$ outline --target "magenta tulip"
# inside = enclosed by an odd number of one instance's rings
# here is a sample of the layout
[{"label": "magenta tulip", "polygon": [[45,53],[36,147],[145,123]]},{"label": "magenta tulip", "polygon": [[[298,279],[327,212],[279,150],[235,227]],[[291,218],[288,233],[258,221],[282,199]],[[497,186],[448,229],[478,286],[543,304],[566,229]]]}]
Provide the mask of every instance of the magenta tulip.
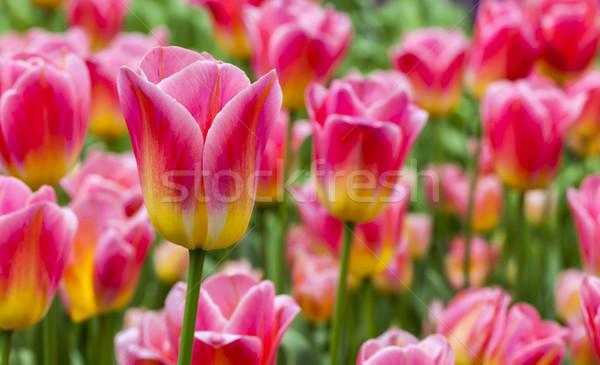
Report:
[{"label": "magenta tulip", "polygon": [[600,194],[600,175],[596,174],[585,178],[579,190],[571,187],[567,190],[567,198],[575,223],[579,240],[579,246],[584,269],[589,273],[596,275],[600,274],[600,224],[599,220],[600,214],[600,207],[596,203]]},{"label": "magenta tulip", "polygon": [[583,279],[581,290],[581,313],[586,330],[589,342],[596,355],[596,360],[600,362],[600,324],[597,322],[600,314],[600,278],[589,276]]}]

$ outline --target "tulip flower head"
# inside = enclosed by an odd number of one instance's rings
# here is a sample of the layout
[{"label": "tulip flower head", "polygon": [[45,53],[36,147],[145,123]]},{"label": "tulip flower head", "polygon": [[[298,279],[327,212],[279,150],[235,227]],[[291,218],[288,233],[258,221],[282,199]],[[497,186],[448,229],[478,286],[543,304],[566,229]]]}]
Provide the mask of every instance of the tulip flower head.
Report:
[{"label": "tulip flower head", "polygon": [[21,181],[12,177],[0,176],[0,223],[2,235],[0,242],[0,312],[0,329],[10,331],[20,331],[29,328],[44,316],[51,304],[72,248],[74,235],[77,228],[77,218],[69,208],[61,208],[57,205],[54,190],[48,186],[44,186],[34,193]]},{"label": "tulip flower head", "polygon": [[84,62],[72,53],[64,53],[59,57],[49,57],[33,54],[19,54],[0,60],[0,162],[8,173],[23,180],[32,188],[37,188],[45,184],[54,185],[73,167],[83,146],[88,120],[90,97],[90,83],[88,70]]},{"label": "tulip flower head", "polygon": [[581,313],[586,330],[590,345],[593,349],[596,355],[596,360],[600,362],[600,327],[597,320],[600,310],[600,279],[592,276],[588,276],[583,279],[581,290]]},{"label": "tulip flower head", "polygon": [[372,282],[375,288],[381,292],[388,294],[400,294],[408,292],[413,284],[414,278],[413,264],[412,257],[408,250],[408,240],[402,239],[399,243],[392,248],[391,257],[384,269],[372,276]]},{"label": "tulip flower head", "polygon": [[442,335],[432,335],[421,341],[409,333],[394,327],[392,327],[379,337],[367,341],[361,346],[356,365],[385,365],[389,364],[410,365],[455,365],[454,352],[449,342]]},{"label": "tulip flower head", "polygon": [[555,293],[555,303],[558,317],[567,322],[571,322],[580,315],[580,290],[583,279],[586,275],[578,270],[572,269],[561,272],[556,282]]},{"label": "tulip flower head", "polygon": [[85,29],[92,40],[94,48],[102,48],[108,44],[118,34],[122,27],[129,10],[130,4],[130,0],[70,0],[66,8],[66,14],[68,22],[72,26],[79,26]]},{"label": "tulip flower head", "polygon": [[214,61],[211,57],[176,47],[152,49],[140,63],[140,75],[127,67],[121,69],[118,80],[119,95],[137,161],[145,204],[154,227],[165,239],[190,249],[200,248],[207,250],[227,247],[237,242],[245,233],[254,204],[257,172],[273,124],[281,108],[281,92],[274,70],[251,85],[243,71],[233,65]]},{"label": "tulip flower head", "polygon": [[567,200],[574,218],[576,228],[579,241],[579,245],[583,266],[586,272],[596,275],[600,274],[600,248],[599,239],[600,225],[599,221],[600,213],[600,209],[597,203],[600,192],[600,174],[589,176],[585,178],[579,190],[571,187],[567,190]]},{"label": "tulip flower head", "polygon": [[586,328],[580,315],[576,320],[569,322],[570,337],[569,338],[569,349],[573,365],[591,365],[597,363],[594,348],[592,347],[586,331]]},{"label": "tulip flower head", "polygon": [[319,256],[315,255],[301,255],[294,264],[292,270],[292,290],[293,296],[302,310],[302,315],[309,321],[316,324],[326,322],[330,320],[334,312],[335,294],[339,279],[339,269],[337,263],[332,256],[323,255]]},{"label": "tulip flower head", "polygon": [[367,76],[352,74],[343,79],[334,81],[328,90],[318,84],[312,84],[307,91],[307,106],[313,129],[314,175],[318,199],[333,216],[344,221],[361,222],[371,221],[382,213],[399,180],[401,167],[427,119],[427,113],[412,104],[410,100],[410,89],[397,72],[375,72]]},{"label": "tulip flower head", "polygon": [[434,116],[446,116],[456,109],[460,100],[462,92],[462,80],[466,54],[469,44],[468,40],[462,32],[457,30],[447,30],[439,28],[425,28],[407,33],[403,37],[399,45],[390,52],[391,62],[394,67],[406,75],[413,85],[419,105]]},{"label": "tulip flower head", "polygon": [[71,27],[63,33],[58,33],[50,32],[44,29],[36,28],[31,29],[24,34],[23,48],[19,51],[44,55],[51,57],[56,57],[60,60],[66,53],[72,53],[85,60],[89,56],[91,44],[90,38],[82,28],[78,27]]},{"label": "tulip flower head", "polygon": [[572,98],[577,98],[580,94],[584,99],[584,105],[575,122],[569,130],[567,134],[567,143],[570,149],[581,156],[585,157],[597,155],[600,151],[600,71],[591,71],[566,86],[565,90],[568,96]]},{"label": "tulip flower head", "polygon": [[406,213],[403,224],[403,231],[402,235],[407,242],[409,252],[411,257],[416,258],[423,258],[428,252],[432,237],[433,229],[433,219],[429,214],[415,213]]},{"label": "tulip flower head", "polygon": [[264,2],[260,8],[246,7],[245,20],[253,56],[252,65],[255,76],[259,77],[273,69],[277,70],[283,92],[283,105],[292,110],[304,107],[305,88],[313,81],[325,84],[336,69],[350,45],[352,35],[351,20],[347,14],[335,11],[332,6],[322,7],[305,0],[275,0]]},{"label": "tulip flower head", "polygon": [[[487,244],[481,237],[475,236],[470,240],[471,252],[470,261],[469,280],[471,287],[479,287],[483,286],[489,273],[495,264],[496,253],[493,246]],[[444,262],[446,276],[451,285],[455,289],[463,288],[465,280],[464,272],[465,240],[463,237],[458,237],[451,242],[449,251]]]},{"label": "tulip flower head", "polygon": [[229,276],[233,276],[239,274],[243,274],[251,277],[257,281],[261,281],[263,278],[263,273],[261,269],[254,268],[251,263],[251,262],[245,259],[238,260],[228,261],[224,263],[220,270],[220,272]]}]

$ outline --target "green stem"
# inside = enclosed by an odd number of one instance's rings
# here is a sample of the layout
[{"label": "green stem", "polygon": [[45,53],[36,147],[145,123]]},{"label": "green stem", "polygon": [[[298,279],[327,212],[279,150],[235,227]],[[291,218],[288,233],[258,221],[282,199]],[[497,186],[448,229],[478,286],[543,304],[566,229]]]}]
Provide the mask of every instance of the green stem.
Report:
[{"label": "green stem", "polygon": [[0,365],[8,365],[9,363],[11,347],[12,333],[12,331],[2,331],[2,340],[1,338],[2,346],[2,350],[1,361]]},{"label": "green stem", "polygon": [[[473,231],[472,224],[474,212],[475,200],[475,195],[477,184],[477,163],[475,163],[475,169],[471,171],[471,177],[470,182],[467,215],[464,222],[465,240],[465,253],[463,262],[464,280],[464,288],[470,288],[470,277],[471,255],[471,243],[473,236]],[[476,162],[479,154],[479,153],[476,153],[474,157]]]},{"label": "green stem", "polygon": [[56,335],[55,331],[56,325],[55,307],[54,303],[52,303],[44,319],[42,324],[43,328],[43,352],[46,365],[54,365],[57,363],[56,350],[57,347],[56,342]]},{"label": "green stem", "polygon": [[351,244],[354,227],[354,223],[346,222],[344,226],[344,235],[342,251],[340,262],[340,274],[339,276],[337,292],[332,325],[332,331],[330,349],[330,365],[338,365],[338,356],[341,330],[342,318],[344,317],[345,303],[347,299],[347,278],[349,262]]},{"label": "green stem", "polygon": [[189,250],[189,261],[188,284],[184,312],[184,316],[180,342],[180,347],[178,361],[178,365],[190,365],[192,358],[193,343],[201,283],[202,281],[202,274],[206,253],[206,251],[201,249]]},{"label": "green stem", "polygon": [[366,310],[367,330],[367,334],[369,339],[375,338],[377,333],[376,331],[375,318],[375,299],[376,293],[372,285],[370,285],[369,281],[365,279],[365,287],[366,293],[365,304]]},{"label": "green stem", "polygon": [[113,320],[114,316],[110,313],[103,315],[99,318],[99,339],[98,364],[100,365],[113,364],[114,345],[114,324]]},{"label": "green stem", "polygon": [[284,263],[286,262],[285,254],[286,240],[287,224],[288,219],[287,204],[287,196],[284,190],[283,199],[279,206],[280,212],[279,216],[280,218],[281,234],[280,241],[276,246],[276,255],[277,259],[275,263],[277,265],[276,269],[275,284],[278,292],[285,292],[284,284],[285,282],[284,278],[286,274],[285,267]]},{"label": "green stem", "polygon": [[527,269],[528,259],[528,249],[525,237],[525,232],[526,226],[524,220],[524,202],[525,192],[519,192],[517,206],[515,230],[515,243],[517,247],[518,256],[517,259],[517,269],[516,286],[517,300],[526,301],[528,287],[529,286]]},{"label": "green stem", "polygon": [[266,209],[262,208],[257,208],[258,221],[257,224],[258,233],[261,241],[260,246],[262,257],[262,265],[264,277],[267,280],[272,280],[270,267],[269,252],[270,249],[269,238],[266,231]]}]

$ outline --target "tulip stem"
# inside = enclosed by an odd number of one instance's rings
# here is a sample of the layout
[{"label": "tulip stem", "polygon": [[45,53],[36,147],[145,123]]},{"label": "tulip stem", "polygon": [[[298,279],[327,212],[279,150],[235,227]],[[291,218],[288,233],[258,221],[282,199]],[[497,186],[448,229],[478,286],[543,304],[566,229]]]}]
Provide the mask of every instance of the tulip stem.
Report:
[{"label": "tulip stem", "polygon": [[346,222],[344,225],[344,236],[340,263],[340,267],[338,285],[332,325],[332,330],[330,348],[330,365],[337,365],[341,330],[342,318],[344,317],[345,303],[347,299],[347,277],[352,237],[354,230],[354,223]]},{"label": "tulip stem", "polygon": [[525,301],[528,288],[528,275],[527,271],[528,249],[525,237],[525,231],[526,227],[524,221],[524,206],[525,192],[519,192],[518,197],[516,217],[517,217],[516,226],[516,231],[515,240],[517,245],[517,249],[519,253],[517,259],[517,269],[516,286],[517,300]]},{"label": "tulip stem", "polygon": [[57,360],[56,355],[56,335],[55,331],[56,325],[55,310],[55,306],[52,300],[52,303],[44,319],[42,324],[43,334],[43,353],[46,365],[55,365]]},{"label": "tulip stem", "polygon": [[12,333],[12,331],[2,331],[2,348],[1,365],[8,365],[9,363],[11,347]]},{"label": "tulip stem", "polygon": [[376,337],[375,314],[375,298],[376,294],[375,290],[368,280],[365,280],[365,284],[366,296],[365,301],[367,325],[367,334],[369,339]]},{"label": "tulip stem", "polygon": [[99,318],[99,339],[100,343],[98,356],[98,360],[100,365],[113,364],[113,355],[114,351],[113,347],[114,339],[114,332],[113,315],[110,313],[104,315]]},{"label": "tulip stem", "polygon": [[185,303],[183,323],[180,342],[180,349],[178,359],[178,365],[191,365],[195,326],[196,322],[203,268],[206,254],[206,251],[201,249],[189,250],[189,261],[188,282],[187,293]]},{"label": "tulip stem", "polygon": [[473,157],[473,166],[471,170],[471,176],[470,180],[467,213],[464,223],[465,239],[465,247],[463,264],[464,278],[464,288],[470,288],[470,277],[471,255],[471,243],[473,236],[473,229],[472,224],[474,212],[475,200],[475,196],[477,184],[478,167],[477,164],[479,156],[480,146],[481,142],[480,142]]}]

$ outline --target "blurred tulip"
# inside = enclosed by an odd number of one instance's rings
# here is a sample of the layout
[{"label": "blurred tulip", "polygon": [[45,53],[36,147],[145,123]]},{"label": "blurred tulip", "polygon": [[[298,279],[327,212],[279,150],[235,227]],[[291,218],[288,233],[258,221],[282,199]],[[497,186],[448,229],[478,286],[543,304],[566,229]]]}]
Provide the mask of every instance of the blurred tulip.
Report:
[{"label": "blurred tulip", "polygon": [[220,272],[226,275],[231,276],[242,274],[249,276],[257,281],[261,281],[263,278],[263,272],[259,269],[255,269],[249,261],[245,259],[239,259],[241,260],[228,261],[223,264],[221,268]]},{"label": "blurred tulip", "polygon": [[256,202],[257,204],[266,206],[275,204],[282,201],[285,187],[284,185],[285,181],[284,175],[286,163],[287,141],[289,122],[289,115],[287,111],[281,111],[276,120],[269,136],[262,159],[257,183]]},{"label": "blurred tulip", "polygon": [[333,315],[336,291],[339,279],[339,269],[337,264],[331,256],[321,256],[301,255],[292,267],[292,295],[299,305],[302,311],[303,316],[309,321],[316,324],[329,321]]},{"label": "blurred tulip", "polygon": [[87,34],[81,27],[72,27],[63,33],[56,33],[48,31],[44,29],[36,28],[31,29],[25,33],[23,44],[25,45],[22,51],[44,55],[61,59],[65,53],[72,53],[84,59],[89,56],[91,44]]},{"label": "blurred tulip", "polygon": [[79,26],[86,30],[92,40],[93,48],[102,48],[109,44],[112,39],[118,34],[122,27],[129,10],[130,4],[130,0],[70,0],[66,8],[66,14],[67,20],[70,26]]},{"label": "blurred tulip", "polygon": [[587,176],[583,181],[579,190],[572,187],[568,188],[567,193],[567,200],[574,218],[576,228],[579,241],[580,252],[584,270],[589,273],[596,275],[600,275],[600,248],[599,244],[600,224],[600,205],[597,203],[600,196],[600,174]]},{"label": "blurred tulip", "polygon": [[581,289],[581,294],[580,298],[581,302],[581,313],[586,330],[590,345],[596,356],[596,361],[600,361],[600,326],[598,322],[598,318],[600,314],[600,279],[593,276],[588,276],[583,279]]},{"label": "blurred tulip", "polygon": [[391,258],[383,270],[372,277],[372,282],[376,289],[387,294],[400,294],[408,292],[412,286],[414,278],[413,264],[412,259],[408,251],[407,240],[402,240],[392,249]]},{"label": "blurred tulip", "polygon": [[167,44],[167,33],[162,29],[155,29],[150,36],[134,33],[124,33],[117,35],[107,48],[91,56],[88,62],[92,86],[92,98],[90,120],[90,131],[99,138],[106,139],[115,139],[127,135],[127,128],[120,105],[117,84],[117,78],[120,67],[126,66],[138,71],[138,64],[145,54],[151,49],[158,46],[163,46]]},{"label": "blurred tulip", "polygon": [[56,203],[56,197],[52,187],[44,186],[34,194],[23,182],[11,177],[0,176],[0,224],[2,235],[0,243],[0,329],[8,331],[20,331],[31,327],[44,316],[51,304],[57,287],[65,269],[65,265],[73,244],[73,237],[77,228],[77,217],[68,209],[59,207]]},{"label": "blurred tulip", "polygon": [[303,0],[275,0],[266,2],[259,8],[246,7],[245,20],[253,56],[252,65],[255,76],[259,77],[276,68],[283,92],[283,105],[292,110],[304,108],[305,90],[311,81],[326,83],[341,62],[346,51],[350,46],[352,35],[351,20],[347,14],[335,11],[330,5],[324,8]]},{"label": "blurred tulip", "polygon": [[551,83],[541,79],[529,79],[514,82],[500,81],[489,86],[482,102],[481,113],[484,134],[489,142],[494,158],[495,170],[504,183],[512,188],[522,191],[546,187],[555,177],[558,170],[562,146],[562,138],[582,106],[581,100],[569,100],[563,92]]},{"label": "blurred tulip", "polygon": [[0,57],[10,55],[16,53],[21,50],[24,46],[23,41],[17,32],[9,31],[0,35]]},{"label": "blurred tulip", "polygon": [[538,69],[546,75],[560,82],[576,77],[588,68],[592,63],[596,54],[600,33],[600,11],[597,0],[536,0],[537,7],[536,12],[539,16],[539,35],[542,41],[542,50]]},{"label": "blurred tulip", "polygon": [[492,337],[492,333],[496,322],[506,315],[511,298],[500,289],[483,288],[481,289],[469,289],[460,293],[451,301],[442,314],[437,327],[437,332],[445,336],[452,345],[456,356],[456,365],[473,365],[482,363],[485,352]]},{"label": "blurred tulip", "polygon": [[466,52],[469,46],[469,42],[465,35],[459,30],[449,30],[438,28],[426,28],[406,33],[403,37],[399,45],[390,52],[392,66],[407,75],[414,88],[419,105],[434,116],[445,116],[454,111],[459,104],[462,92],[462,81]]},{"label": "blurred tulip", "polygon": [[438,166],[429,166],[419,174],[422,178],[424,188],[425,196],[430,207],[434,210],[450,214],[457,212],[457,207],[452,197],[451,187],[459,181],[463,180],[462,171],[459,166],[452,164],[446,164]]},{"label": "blurred tulip", "polygon": [[[217,273],[202,284],[196,328],[192,361],[193,365],[208,364],[231,365],[238,364],[261,365],[276,365],[278,347],[283,336],[300,310],[291,297],[284,295],[275,296],[275,289],[272,283],[268,281],[259,282],[248,276],[242,275],[229,276]],[[124,329],[115,338],[117,357],[123,359],[122,365],[130,365],[146,363],[172,364],[176,363],[178,338],[182,327],[186,287],[185,283],[179,283],[169,293],[163,311],[146,313],[137,326]]]},{"label": "blurred tulip", "polygon": [[205,7],[211,15],[212,21],[213,35],[218,46],[225,52],[234,57],[240,59],[247,59],[251,55],[249,42],[247,38],[247,32],[244,27],[243,14],[245,8],[251,6],[256,7],[262,4],[264,0],[187,0],[190,5],[201,7]]},{"label": "blurred tulip", "polygon": [[564,321],[569,322],[574,318],[580,316],[580,288],[585,274],[575,269],[571,269],[561,272],[556,282],[555,293],[555,303],[558,316]]},{"label": "blurred tulip", "polygon": [[[475,236],[470,241],[471,257],[469,275],[469,282],[472,287],[479,287],[483,286],[489,273],[495,264],[496,254],[493,246],[488,245],[481,237]],[[450,243],[450,247],[445,259],[444,265],[446,276],[452,287],[457,290],[463,287],[465,282],[464,268],[465,252],[465,241],[464,237],[457,237]]]},{"label": "blurred tulip", "polygon": [[597,364],[594,349],[590,346],[590,341],[587,335],[585,326],[580,317],[577,320],[569,323],[570,332],[569,345],[571,360],[573,365],[593,365]]},{"label": "blurred tulip", "polygon": [[210,60],[210,56],[175,47],[154,48],[145,56],[140,65],[142,76],[126,67],[121,69],[118,81],[120,99],[130,134],[140,174],[145,204],[154,227],[165,239],[190,249],[212,250],[227,247],[237,242],[245,233],[253,209],[256,187],[256,176],[270,131],[281,106],[281,94],[275,71],[251,84],[244,72],[233,65]]},{"label": "blurred tulip", "polygon": [[407,242],[409,252],[411,257],[419,259],[425,257],[429,249],[431,242],[433,230],[433,219],[429,214],[409,213],[405,215],[403,226],[403,231],[402,235]]},{"label": "blurred tulip", "polygon": [[127,216],[124,203],[108,195],[91,194],[78,196],[69,204],[79,220],[79,226],[75,235],[74,248],[67,265],[61,286],[61,297],[73,321],[79,322],[96,315],[103,314],[122,309],[129,303],[134,293],[142,266],[155,235],[149,222],[145,210],[141,210],[131,217]]},{"label": "blurred tulip", "polygon": [[427,336],[435,333],[436,328],[438,324],[444,310],[444,303],[439,299],[434,299],[429,305],[427,309],[427,316],[423,319],[422,331],[423,335]]},{"label": "blurred tulip", "polygon": [[454,365],[454,352],[449,342],[442,335],[433,335],[428,337],[421,342],[411,334],[395,327],[392,327],[379,337],[367,341],[361,346],[356,365],[387,365],[391,364],[404,365]]},{"label": "blurred tulip", "polygon": [[485,364],[492,365],[523,364],[558,365],[562,362],[565,352],[566,342],[569,332],[564,328],[552,321],[542,321],[538,312],[533,306],[523,303],[518,303],[511,307],[506,316],[497,319],[496,325],[485,356]]},{"label": "blurred tulip", "polygon": [[525,219],[533,226],[540,226],[548,219],[552,218],[556,214],[557,204],[557,195],[555,191],[550,191],[538,189],[539,190],[531,190],[526,192],[525,196],[524,207]]},{"label": "blurred tulip", "polygon": [[474,39],[468,54],[465,72],[465,84],[470,93],[477,98],[482,97],[488,85],[493,82],[501,80],[515,80],[526,77],[532,69],[540,51],[540,43],[536,35],[536,22],[526,2],[518,0],[483,0],[478,10],[475,24]]},{"label": "blurred tulip", "polygon": [[84,62],[73,54],[65,53],[59,58],[45,58],[41,55],[26,54],[16,55],[0,61],[0,162],[8,173],[23,180],[32,188],[37,188],[45,184],[54,185],[70,170],[77,160],[85,139],[89,111],[90,95],[90,83],[88,70]]},{"label": "blurred tulip", "polygon": [[171,285],[184,278],[188,270],[188,258],[189,254],[188,250],[183,247],[164,240],[163,242],[156,247],[153,254],[153,260],[155,272],[160,281],[166,284],[171,284]]},{"label": "blurred tulip", "polygon": [[576,121],[567,133],[567,143],[571,150],[580,155],[586,157],[597,155],[600,153],[600,71],[591,71],[582,77],[571,83],[566,85],[565,90],[567,95],[572,98],[576,98],[582,95],[585,103]]},{"label": "blurred tulip", "polygon": [[318,198],[332,215],[344,221],[359,222],[371,221],[382,213],[400,177],[400,170],[427,119],[427,113],[411,104],[409,87],[398,73],[381,71],[365,76],[352,74],[343,79],[333,81],[329,90],[317,84],[312,84],[307,91],[307,108],[313,127],[314,173]]}]

